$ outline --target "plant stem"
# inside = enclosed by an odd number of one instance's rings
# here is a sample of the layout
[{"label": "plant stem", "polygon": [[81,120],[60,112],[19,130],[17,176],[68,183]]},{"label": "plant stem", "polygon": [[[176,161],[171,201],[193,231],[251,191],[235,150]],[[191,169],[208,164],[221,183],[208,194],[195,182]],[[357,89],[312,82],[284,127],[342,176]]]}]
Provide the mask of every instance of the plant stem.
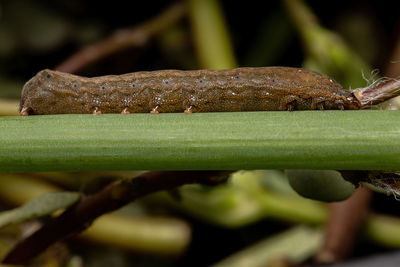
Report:
[{"label": "plant stem", "polygon": [[125,249],[129,249],[135,252],[150,253],[157,255],[178,255],[183,253],[191,240],[191,230],[189,225],[182,220],[166,217],[154,217],[148,216],[144,217],[124,216],[112,213],[103,216],[93,222],[90,227],[78,236],[96,243]]},{"label": "plant stem", "polygon": [[190,12],[190,17],[192,24],[195,45],[197,49],[198,57],[202,68],[217,69],[226,69],[233,68],[237,66],[232,46],[230,40],[229,33],[225,24],[223,13],[218,0],[190,0],[188,1]]},{"label": "plant stem", "polygon": [[0,118],[0,172],[103,170],[147,169],[152,170],[219,170],[256,169],[310,169],[393,170],[400,169],[400,117],[397,111],[297,111],[295,112],[255,112],[179,114],[136,114],[124,116],[117,114],[107,114],[99,116],[88,115],[56,115]]},{"label": "plant stem", "polygon": [[0,116],[12,116],[17,115],[19,114],[18,109],[19,105],[19,101],[15,100],[7,99],[0,99]]},{"label": "plant stem", "polygon": [[365,227],[365,231],[370,238],[376,241],[389,247],[400,247],[400,239],[396,238],[400,236],[400,222],[399,218],[385,215],[372,215],[367,222]]}]

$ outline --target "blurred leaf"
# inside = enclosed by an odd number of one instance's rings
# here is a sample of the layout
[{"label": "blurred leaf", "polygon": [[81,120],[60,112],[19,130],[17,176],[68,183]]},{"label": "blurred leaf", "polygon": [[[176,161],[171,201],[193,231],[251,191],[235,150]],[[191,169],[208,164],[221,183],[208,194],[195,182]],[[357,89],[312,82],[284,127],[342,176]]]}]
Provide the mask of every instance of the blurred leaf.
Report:
[{"label": "blurred leaf", "polygon": [[16,208],[12,210],[6,211],[0,213],[0,228],[11,223],[18,223],[30,219],[39,217],[45,215],[49,214],[57,210],[68,207],[78,201],[80,196],[79,193],[71,192],[50,192],[33,199],[20,207]]},{"label": "blurred leaf", "polygon": [[[263,218],[269,217],[292,222],[299,222],[320,223],[326,220],[326,212],[325,207],[322,203],[308,199],[303,198],[285,188],[281,185],[272,188],[261,180],[271,177],[267,171],[267,175],[262,171],[238,171],[233,174],[226,184],[221,185],[210,188],[198,185],[186,185],[179,188],[182,201],[175,201],[170,195],[163,192],[157,193],[148,198],[148,201],[155,201],[171,206],[207,222],[230,228],[235,228],[244,226]],[[282,175],[275,174],[277,177]],[[276,193],[273,189],[277,189]]]},{"label": "blurred leaf", "polygon": [[337,20],[335,30],[341,35],[352,48],[352,50],[369,64],[373,64],[382,54],[381,47],[382,49],[382,42],[385,38],[384,34],[376,27],[380,24],[372,10],[366,9],[353,9],[342,12]]},{"label": "blurred leaf", "polygon": [[262,171],[263,175],[260,179],[260,184],[268,191],[272,191],[276,193],[282,194],[286,196],[291,196],[296,195],[297,197],[297,193],[293,190],[288,181],[288,179],[284,172],[279,170],[264,170],[266,171]]},{"label": "blurred leaf", "polygon": [[4,75],[5,74],[0,73],[0,97],[3,98],[12,98],[19,99],[21,94],[22,86],[23,88],[24,83],[18,80],[9,78]]},{"label": "blurred leaf", "polygon": [[86,20],[81,23],[78,26],[74,32],[74,35],[76,40],[78,44],[82,46],[83,45],[89,44],[96,41],[97,40],[102,36],[105,34],[105,26],[99,21]]},{"label": "blurred leaf", "polygon": [[323,233],[321,230],[302,226],[299,226],[288,230],[268,238],[250,247],[236,253],[213,266],[223,267],[224,266],[244,266],[248,267],[263,266],[268,266],[278,260],[288,260],[293,264],[302,262],[314,254],[320,246],[322,241]]},{"label": "blurred leaf", "polygon": [[254,40],[245,55],[244,60],[244,66],[253,66],[251,67],[274,65],[279,58],[281,58],[286,49],[291,42],[294,36],[292,27],[291,27],[287,17],[282,12],[282,10],[273,10],[273,12],[262,21]]},{"label": "blurred leaf", "polygon": [[304,197],[328,202],[331,201],[341,201],[346,199],[352,195],[356,187],[351,183],[343,179],[340,173],[336,171],[325,170],[287,170],[286,172],[288,176],[290,184],[295,191],[299,194]]},{"label": "blurred leaf", "polygon": [[190,40],[190,33],[188,29],[182,25],[178,24],[171,27],[166,30],[159,35],[156,40],[159,42],[159,46],[163,54],[164,58],[171,62],[170,64],[178,66],[183,69],[199,69],[199,64],[197,59],[193,53],[193,48]]},{"label": "blurred leaf", "polygon": [[5,56],[11,53],[14,49],[16,45],[16,41],[11,30],[10,29],[6,24],[0,22],[0,41],[1,39],[0,46],[0,56]]},{"label": "blurred leaf", "polygon": [[30,49],[42,50],[50,49],[60,44],[65,37],[69,34],[69,22],[60,14],[55,13],[54,10],[48,8],[40,2],[25,0],[17,0],[15,1],[9,1],[5,7],[4,18],[2,22],[7,24],[13,34],[13,36],[23,47],[27,47]]},{"label": "blurred leaf", "polygon": [[333,32],[321,26],[316,17],[308,7],[300,0],[284,0],[287,10],[298,30],[299,34],[302,39],[307,56],[304,65],[307,68],[322,72],[338,80],[344,87],[353,88],[363,87],[366,83],[362,75],[363,73],[367,75],[371,73],[371,69],[363,60],[359,55],[349,48],[340,36]]}]

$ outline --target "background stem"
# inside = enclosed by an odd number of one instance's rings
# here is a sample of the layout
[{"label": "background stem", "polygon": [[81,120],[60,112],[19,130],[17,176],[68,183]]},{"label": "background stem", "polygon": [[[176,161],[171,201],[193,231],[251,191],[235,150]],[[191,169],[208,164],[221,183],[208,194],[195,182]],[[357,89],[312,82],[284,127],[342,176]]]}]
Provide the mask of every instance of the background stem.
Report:
[{"label": "background stem", "polygon": [[232,46],[232,42],[230,40],[229,33],[225,24],[224,16],[218,1],[214,0],[188,0],[189,6],[190,16],[195,45],[197,50],[197,54],[200,62],[201,68],[220,69],[226,69],[233,68],[237,66]]}]

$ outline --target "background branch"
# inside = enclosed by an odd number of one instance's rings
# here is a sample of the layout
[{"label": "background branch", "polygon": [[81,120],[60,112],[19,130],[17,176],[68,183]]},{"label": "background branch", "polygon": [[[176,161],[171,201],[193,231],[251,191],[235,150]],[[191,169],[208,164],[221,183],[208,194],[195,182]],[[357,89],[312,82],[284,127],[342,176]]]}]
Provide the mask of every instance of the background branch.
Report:
[{"label": "background branch", "polygon": [[147,43],[150,38],[166,29],[184,17],[186,13],[186,8],[183,2],[178,2],[156,17],[138,26],[135,26],[129,29],[121,30],[117,31],[107,38],[85,47],[71,56],[66,60],[54,68],[57,70],[70,73],[76,72],[88,65],[93,63],[98,60],[128,47],[143,46]]}]

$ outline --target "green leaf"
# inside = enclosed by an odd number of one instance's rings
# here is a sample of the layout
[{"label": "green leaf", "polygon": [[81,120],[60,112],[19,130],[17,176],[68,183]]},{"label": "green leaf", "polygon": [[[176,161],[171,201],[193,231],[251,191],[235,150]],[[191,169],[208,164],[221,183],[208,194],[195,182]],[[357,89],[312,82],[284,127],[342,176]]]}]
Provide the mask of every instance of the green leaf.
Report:
[{"label": "green leaf", "polygon": [[287,170],[286,172],[288,176],[290,184],[295,191],[302,196],[308,198],[329,202],[336,201],[340,201],[344,200],[348,198],[354,193],[355,187],[353,184],[343,179],[340,173],[336,171],[324,170]]},{"label": "green leaf", "polygon": [[23,205],[19,207],[12,210],[5,211],[0,213],[0,227],[13,223],[17,223],[49,214],[57,210],[65,208],[73,204],[79,200],[80,194],[73,192],[50,192],[52,193],[47,193],[35,198]]},{"label": "green leaf", "polygon": [[322,72],[337,80],[346,88],[356,88],[365,86],[366,83],[362,76],[362,73],[369,74],[372,69],[364,62],[362,58],[347,45],[341,37],[334,32],[321,26],[316,17],[304,2],[300,0],[285,0],[287,11],[296,27],[303,42],[307,58],[304,64],[304,67]]}]

